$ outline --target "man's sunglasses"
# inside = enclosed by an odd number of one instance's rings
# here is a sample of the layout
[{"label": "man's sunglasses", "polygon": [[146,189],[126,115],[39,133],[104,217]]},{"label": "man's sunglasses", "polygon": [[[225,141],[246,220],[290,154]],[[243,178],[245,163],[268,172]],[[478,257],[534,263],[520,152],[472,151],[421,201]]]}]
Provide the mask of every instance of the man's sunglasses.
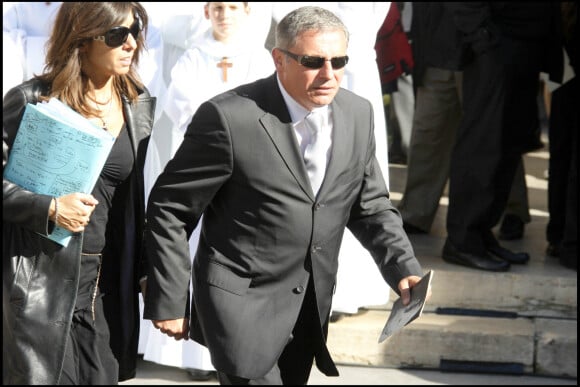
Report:
[{"label": "man's sunglasses", "polygon": [[312,69],[319,69],[323,67],[326,61],[330,61],[333,69],[341,69],[348,63],[349,57],[347,56],[334,57],[330,59],[327,59],[323,57],[300,55],[295,54],[283,49],[277,48],[282,52],[295,60],[300,64],[305,67]]},{"label": "man's sunglasses", "polygon": [[127,40],[130,33],[136,41],[141,30],[141,24],[139,19],[136,19],[130,28],[122,26],[115,27],[108,31],[103,35],[94,37],[95,40],[99,40],[104,41],[106,45],[112,48],[118,47],[123,45]]}]

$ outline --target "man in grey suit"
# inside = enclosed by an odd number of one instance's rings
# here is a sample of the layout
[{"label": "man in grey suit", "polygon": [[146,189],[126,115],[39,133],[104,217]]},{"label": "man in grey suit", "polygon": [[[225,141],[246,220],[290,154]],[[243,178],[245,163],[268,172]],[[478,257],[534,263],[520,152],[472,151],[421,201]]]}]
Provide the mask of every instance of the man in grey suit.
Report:
[{"label": "man in grey suit", "polygon": [[[192,338],[208,347],[221,384],[306,384],[315,358],[318,369],[329,376],[337,376],[338,372],[326,346],[330,307],[336,279],[338,250],[346,226],[371,253],[386,282],[409,303],[409,288],[418,283],[423,272],[402,225],[400,215],[392,204],[375,156],[372,107],[368,101],[339,87],[347,61],[348,30],[333,13],[318,7],[302,7],[288,14],[277,26],[276,45],[272,52],[277,72],[271,76],[221,94],[202,104],[193,117],[180,148],[159,177],[150,195],[148,207],[148,228],[145,239],[149,271],[144,314],[158,329],[176,339]],[[311,186],[308,156],[310,146],[304,118],[312,111],[322,113],[322,126],[328,131],[323,181],[318,192]],[[199,245],[191,271],[187,239],[204,213]],[[190,270],[193,287],[193,303],[188,301]]]}]

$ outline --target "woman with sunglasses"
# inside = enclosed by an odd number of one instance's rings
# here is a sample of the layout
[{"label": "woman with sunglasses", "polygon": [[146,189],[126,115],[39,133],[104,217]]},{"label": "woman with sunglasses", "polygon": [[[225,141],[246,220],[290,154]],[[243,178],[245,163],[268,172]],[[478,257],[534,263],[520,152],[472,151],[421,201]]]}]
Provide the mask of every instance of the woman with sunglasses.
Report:
[{"label": "woman with sunglasses", "polygon": [[[146,12],[138,2],[64,2],[58,12],[47,46],[46,66],[44,73],[11,89],[3,99],[3,166],[7,163],[26,105],[40,103],[54,97],[115,137],[115,142],[92,193],[74,192],[58,197],[32,193],[7,180],[3,179],[3,384],[116,384],[135,375],[139,321],[138,304],[138,280],[143,274],[140,270],[141,238],[144,220],[143,164],[154,115],[155,100],[143,85],[135,69],[144,44],[143,35],[148,21]],[[66,248],[44,237],[51,233],[56,224],[74,233]]]}]

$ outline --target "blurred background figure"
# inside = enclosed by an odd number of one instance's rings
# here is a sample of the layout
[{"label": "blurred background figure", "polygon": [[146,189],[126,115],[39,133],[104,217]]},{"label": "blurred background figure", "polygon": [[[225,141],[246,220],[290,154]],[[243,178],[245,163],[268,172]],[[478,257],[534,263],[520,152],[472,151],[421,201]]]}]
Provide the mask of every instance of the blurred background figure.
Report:
[{"label": "blurred background figure", "polygon": [[[580,104],[579,86],[577,78],[578,62],[578,49],[580,44],[578,38],[578,2],[561,2],[563,41],[568,60],[567,69],[571,69],[571,73],[564,84],[552,93],[549,123],[549,146],[550,154],[548,178],[548,198],[549,220],[546,231],[548,246],[546,252],[548,256],[559,258],[561,265],[577,271],[578,255],[577,247],[578,229],[578,134],[580,127],[578,112]],[[567,70],[564,75],[569,75]]]},{"label": "blurred background figure", "polygon": [[448,180],[451,151],[455,141],[455,134],[461,118],[461,67],[464,60],[461,38],[452,20],[452,16],[442,2],[412,2],[412,46],[414,62],[413,75],[413,86],[416,90],[415,105],[410,142],[407,152],[407,178],[404,192],[398,207],[404,222],[404,227],[407,233],[428,233],[435,217],[443,192]]},{"label": "blurred background figure", "polygon": [[[398,207],[403,218],[405,230],[409,233],[429,233],[437,212],[449,175],[449,164],[457,130],[462,114],[461,106],[462,90],[462,66],[467,59],[464,45],[450,13],[443,2],[413,2],[412,7],[412,47],[415,66],[413,70],[413,85],[416,96],[410,147],[407,151],[407,176],[405,189]],[[523,237],[524,224],[532,220],[529,213],[528,196],[523,163],[520,163],[515,175],[506,210],[499,231],[498,238],[504,240],[519,239]]]},{"label": "blurred background figure", "polygon": [[449,204],[447,215],[447,236],[442,255],[445,261],[482,270],[497,271],[509,270],[511,264],[525,264],[529,259],[529,254],[513,252],[499,244],[492,230],[505,210],[516,171],[524,153],[534,149],[538,126],[537,94],[539,74],[543,71],[549,73],[553,80],[562,80],[562,57],[555,54],[561,49],[558,30],[559,4],[550,2],[512,3],[491,2],[487,3],[448,3],[456,26],[461,33],[471,56],[465,64],[463,72],[463,115],[458,128],[450,163]]},{"label": "blurred background figure", "polygon": [[[164,54],[162,63],[163,71],[163,78],[167,85],[171,82],[171,70],[183,53],[192,46],[193,42],[212,25],[204,16],[204,7],[207,2],[142,2],[151,17],[153,23],[161,32],[163,42]],[[252,11],[249,17],[248,26],[257,44],[264,43],[269,33],[272,15],[272,2],[247,2]]]},{"label": "blurred background figure", "polygon": [[12,40],[19,51],[18,57],[23,67],[23,77],[19,82],[30,79],[35,74],[41,74],[45,64],[46,49],[45,45],[49,37],[54,20],[57,12],[62,2],[3,2],[3,30]]},{"label": "blurred background figure", "polygon": [[413,53],[410,42],[411,35],[412,7],[412,2],[393,2],[383,24],[379,30],[375,47],[382,87],[388,131],[388,142],[389,162],[395,164],[406,164],[412,126],[412,122],[415,106],[412,73],[414,65]]},{"label": "blurred background figure", "polygon": [[2,85],[3,89],[3,96],[13,87],[21,83],[24,79],[24,67],[21,61],[20,50],[14,41],[7,32],[3,32],[3,43],[2,47],[3,51],[3,81]]}]

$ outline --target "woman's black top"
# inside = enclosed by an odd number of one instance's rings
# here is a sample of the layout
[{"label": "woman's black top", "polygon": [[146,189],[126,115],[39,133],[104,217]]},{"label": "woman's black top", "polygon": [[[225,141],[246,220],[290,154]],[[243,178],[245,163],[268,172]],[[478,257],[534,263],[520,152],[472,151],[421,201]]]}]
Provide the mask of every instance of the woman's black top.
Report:
[{"label": "woman's black top", "polygon": [[92,214],[89,223],[85,228],[83,240],[83,253],[91,253],[89,254],[101,253],[105,247],[106,239],[106,235],[114,232],[115,224],[123,224],[119,222],[115,222],[115,214],[119,216],[125,212],[119,207],[122,203],[126,203],[125,198],[127,191],[125,188],[128,184],[130,174],[133,167],[134,159],[126,125],[123,126],[114,144],[93,190],[92,194],[99,202]]}]

